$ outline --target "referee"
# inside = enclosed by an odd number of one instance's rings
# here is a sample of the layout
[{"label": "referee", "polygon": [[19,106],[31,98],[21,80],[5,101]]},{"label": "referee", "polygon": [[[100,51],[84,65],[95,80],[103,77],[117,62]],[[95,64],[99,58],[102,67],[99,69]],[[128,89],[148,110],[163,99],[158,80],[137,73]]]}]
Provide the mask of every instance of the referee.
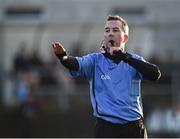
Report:
[{"label": "referee", "polygon": [[93,53],[87,55],[82,57],[76,57],[68,56],[64,47],[58,42],[51,43],[55,54],[63,65],[70,70],[72,77],[82,76],[89,81],[90,87],[90,96],[93,109],[93,115],[97,118],[95,129],[95,137],[131,137],[135,138],[138,137],[142,138],[147,136],[145,128],[143,121],[143,111],[141,97],[140,86],[141,80],[149,80],[154,81],[160,78],[161,74],[157,66],[146,61],[140,55],[125,52],[124,46],[128,41],[128,34],[129,30],[127,22],[123,18],[119,16],[108,16],[105,24],[104,33],[104,39],[102,42],[101,52]]}]

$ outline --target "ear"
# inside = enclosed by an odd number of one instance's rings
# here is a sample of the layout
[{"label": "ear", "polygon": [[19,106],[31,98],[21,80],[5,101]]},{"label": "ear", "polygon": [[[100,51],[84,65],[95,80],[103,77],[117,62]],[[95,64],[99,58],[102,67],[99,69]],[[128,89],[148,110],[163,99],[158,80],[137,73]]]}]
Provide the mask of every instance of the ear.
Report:
[{"label": "ear", "polygon": [[124,42],[127,43],[129,38],[128,35],[124,34]]}]

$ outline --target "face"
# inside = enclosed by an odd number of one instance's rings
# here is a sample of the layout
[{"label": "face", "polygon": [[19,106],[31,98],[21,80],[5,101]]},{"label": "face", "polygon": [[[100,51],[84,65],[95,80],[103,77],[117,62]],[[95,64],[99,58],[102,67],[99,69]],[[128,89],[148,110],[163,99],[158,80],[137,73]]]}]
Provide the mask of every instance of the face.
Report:
[{"label": "face", "polygon": [[109,20],[111,21],[107,21],[105,25],[104,34],[104,38],[106,42],[110,42],[108,41],[113,40],[114,42],[114,46],[117,47],[123,51],[124,51],[124,45],[126,41],[127,43],[128,36],[126,35],[125,34],[122,29],[121,27],[122,25],[121,21],[115,20]]}]

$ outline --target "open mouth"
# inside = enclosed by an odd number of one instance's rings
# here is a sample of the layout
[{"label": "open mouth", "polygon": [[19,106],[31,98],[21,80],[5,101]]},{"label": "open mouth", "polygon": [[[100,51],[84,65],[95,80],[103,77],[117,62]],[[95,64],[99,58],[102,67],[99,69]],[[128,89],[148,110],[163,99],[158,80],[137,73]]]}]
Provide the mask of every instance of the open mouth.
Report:
[{"label": "open mouth", "polygon": [[110,45],[111,47],[115,47],[114,42],[115,44],[114,40],[109,40]]}]

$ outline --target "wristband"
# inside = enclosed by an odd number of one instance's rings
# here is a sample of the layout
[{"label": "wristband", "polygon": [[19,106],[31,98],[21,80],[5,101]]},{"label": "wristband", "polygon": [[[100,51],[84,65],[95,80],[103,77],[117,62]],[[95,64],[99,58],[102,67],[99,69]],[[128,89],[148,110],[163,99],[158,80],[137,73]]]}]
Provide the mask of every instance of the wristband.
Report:
[{"label": "wristband", "polygon": [[66,52],[61,53],[63,54],[54,54],[59,58],[57,59],[62,60],[64,56],[67,56]]}]

